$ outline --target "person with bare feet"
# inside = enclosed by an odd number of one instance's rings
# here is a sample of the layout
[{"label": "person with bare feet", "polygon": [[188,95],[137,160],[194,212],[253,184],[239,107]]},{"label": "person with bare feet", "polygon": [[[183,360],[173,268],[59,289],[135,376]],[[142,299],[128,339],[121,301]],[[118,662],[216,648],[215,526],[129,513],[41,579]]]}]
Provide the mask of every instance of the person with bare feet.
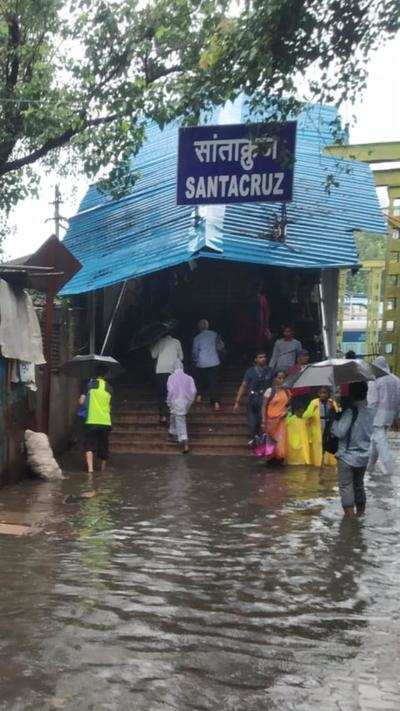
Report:
[{"label": "person with bare feet", "polygon": [[374,412],[368,406],[367,401],[368,385],[364,382],[354,382],[349,385],[349,396],[351,407],[347,408],[333,424],[331,433],[338,438],[338,448],[336,454],[338,465],[338,480],[343,510],[346,517],[351,518],[356,514],[361,515],[365,512],[366,496],[364,485],[364,477],[369,459],[370,445],[373,427]]},{"label": "person with bare feet", "polygon": [[79,405],[86,408],[86,412],[84,428],[84,447],[87,470],[89,474],[93,473],[95,455],[99,458],[100,462],[101,472],[105,471],[109,454],[109,435],[111,428],[111,404],[112,390],[106,379],[107,372],[107,368],[99,366],[97,370],[97,376],[89,381],[87,393],[80,396],[79,401]]}]

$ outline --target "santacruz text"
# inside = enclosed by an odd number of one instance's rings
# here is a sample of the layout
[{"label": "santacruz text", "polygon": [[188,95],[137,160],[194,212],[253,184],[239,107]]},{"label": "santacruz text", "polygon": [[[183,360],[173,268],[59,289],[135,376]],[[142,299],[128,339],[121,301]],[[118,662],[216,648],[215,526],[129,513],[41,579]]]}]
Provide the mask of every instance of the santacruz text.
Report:
[{"label": "santacruz text", "polygon": [[185,191],[186,199],[212,198],[249,197],[278,196],[282,195],[284,191],[282,185],[285,173],[281,172],[275,172],[273,173],[261,173],[245,174],[241,176],[231,175],[202,176],[198,177],[190,176],[186,178]]}]

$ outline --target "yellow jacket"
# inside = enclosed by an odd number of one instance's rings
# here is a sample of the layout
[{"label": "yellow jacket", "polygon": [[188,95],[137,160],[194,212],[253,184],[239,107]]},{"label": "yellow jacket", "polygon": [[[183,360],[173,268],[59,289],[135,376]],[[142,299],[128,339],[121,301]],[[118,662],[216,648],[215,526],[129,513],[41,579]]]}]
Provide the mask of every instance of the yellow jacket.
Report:
[{"label": "yellow jacket", "polygon": [[310,451],[307,425],[305,420],[293,414],[287,416],[286,424],[287,426],[287,452],[286,463],[289,465],[310,465]]},{"label": "yellow jacket", "polygon": [[[320,402],[320,398],[314,398],[309,404],[303,415],[303,419],[306,421],[308,430],[308,437],[310,449],[310,462],[312,466],[320,467],[323,463],[326,466],[336,466],[336,459],[334,455],[326,452],[324,455],[324,460],[322,463],[322,428],[319,408]],[[337,412],[339,408],[331,398],[328,402],[329,406]]]}]

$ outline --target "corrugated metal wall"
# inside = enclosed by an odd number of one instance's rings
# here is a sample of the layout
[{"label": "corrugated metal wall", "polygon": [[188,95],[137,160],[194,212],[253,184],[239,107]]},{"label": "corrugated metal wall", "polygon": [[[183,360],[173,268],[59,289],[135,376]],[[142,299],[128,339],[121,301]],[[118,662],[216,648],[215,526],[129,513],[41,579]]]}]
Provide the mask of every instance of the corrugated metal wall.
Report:
[{"label": "corrugated metal wall", "polygon": [[[372,176],[368,165],[354,161],[345,161],[323,155],[323,148],[332,142],[337,122],[337,112],[333,107],[308,106],[299,117],[293,202],[287,208],[288,223],[285,244],[270,241],[274,219],[282,213],[280,204],[243,204],[219,208],[211,207],[201,208],[197,221],[192,207],[176,206],[175,190],[178,128],[172,125],[161,131],[153,125],[149,126],[147,141],[132,164],[141,176],[130,195],[120,200],[112,200],[92,186],[81,204],[78,214],[72,218],[64,243],[83,262],[83,267],[64,289],[63,294],[76,294],[111,285],[130,278],[161,270],[199,257],[295,268],[323,268],[358,265],[358,258],[352,232],[356,230],[385,232],[386,228],[380,209]],[[237,122],[238,106],[223,111],[224,122]],[[339,185],[327,190],[327,185],[333,179]],[[248,118],[243,110],[242,119]]]}]

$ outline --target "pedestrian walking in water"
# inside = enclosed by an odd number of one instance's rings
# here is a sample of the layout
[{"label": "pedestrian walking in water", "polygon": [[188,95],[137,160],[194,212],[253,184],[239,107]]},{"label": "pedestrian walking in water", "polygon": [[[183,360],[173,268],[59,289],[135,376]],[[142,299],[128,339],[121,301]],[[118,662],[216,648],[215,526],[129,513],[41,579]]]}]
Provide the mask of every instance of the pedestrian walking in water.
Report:
[{"label": "pedestrian walking in water", "polygon": [[310,462],[312,466],[319,467],[323,465],[336,467],[336,460],[333,455],[327,452],[323,452],[323,436],[325,428],[332,420],[338,408],[335,402],[331,397],[331,390],[327,387],[321,387],[318,392],[318,397],[311,400],[303,415],[303,419],[306,421],[308,429],[310,450]]},{"label": "pedestrian walking in water", "polygon": [[182,447],[183,453],[188,453],[189,449],[186,416],[196,396],[196,388],[195,383],[192,377],[184,373],[182,361],[178,360],[174,366],[174,372],[169,376],[167,384],[167,403],[170,410],[170,422],[169,433]]},{"label": "pedestrian walking in water", "polygon": [[246,370],[243,380],[238,390],[235,401],[234,408],[234,413],[239,411],[241,398],[247,393],[247,415],[250,439],[249,443],[250,447],[254,445],[256,437],[261,433],[263,398],[265,390],[272,384],[272,369],[267,364],[267,360],[266,353],[262,350],[256,353],[254,360],[254,365]]},{"label": "pedestrian walking in water", "polygon": [[332,434],[338,438],[338,447],[336,455],[338,466],[338,480],[342,506],[346,517],[350,518],[354,516],[355,512],[359,515],[364,514],[366,503],[366,495],[364,485],[364,477],[369,458],[370,446],[373,428],[374,413],[368,406],[367,399],[368,385],[364,382],[350,383],[349,392],[350,406],[340,415],[340,419],[334,422],[332,426]]},{"label": "pedestrian walking in water", "polygon": [[368,390],[368,404],[374,413],[373,431],[372,435],[370,457],[367,470],[371,473],[378,462],[385,474],[390,474],[394,473],[394,461],[388,440],[388,433],[393,423],[400,415],[400,379],[391,373],[387,361],[383,356],[378,356],[374,363],[388,374],[369,383]]},{"label": "pedestrian walking in water", "polygon": [[100,462],[101,472],[105,471],[109,453],[109,435],[111,428],[111,406],[112,390],[106,379],[108,368],[99,366],[97,370],[97,377],[89,381],[86,394],[82,394],[79,399],[80,411],[82,414],[85,407],[84,442],[84,447],[87,470],[89,474],[93,473],[95,455],[99,458]]},{"label": "pedestrian walking in water", "polygon": [[269,364],[275,373],[282,371],[288,372],[289,369],[296,364],[298,354],[303,350],[301,342],[294,338],[293,329],[289,326],[285,326],[283,329],[283,338],[277,340],[275,343]]},{"label": "pedestrian walking in water", "polygon": [[306,422],[303,418],[304,409],[301,397],[292,401],[291,408],[291,413],[288,414],[286,419],[287,437],[287,450],[286,463],[289,465],[310,465],[310,454],[309,435]]},{"label": "pedestrian walking in water", "polygon": [[199,332],[193,340],[192,355],[196,368],[196,381],[198,393],[197,402],[202,402],[207,396],[216,411],[220,409],[220,404],[217,392],[217,387],[220,362],[220,355],[224,349],[224,344],[219,334],[215,331],[210,329],[208,319],[201,319],[198,323]]},{"label": "pedestrian walking in water", "polygon": [[266,434],[275,441],[274,456],[270,457],[283,464],[287,454],[287,435],[286,418],[291,397],[291,391],[284,387],[284,382],[286,378],[286,371],[281,371],[276,374],[271,387],[267,389],[264,395],[263,420],[262,424]]},{"label": "pedestrian walking in water", "polygon": [[183,351],[179,339],[173,338],[171,334],[167,334],[161,338],[155,343],[150,350],[152,358],[156,361],[156,377],[158,398],[160,422],[164,424],[167,422],[168,409],[167,402],[167,382],[169,377],[174,370],[174,365],[177,360],[183,361]]}]

